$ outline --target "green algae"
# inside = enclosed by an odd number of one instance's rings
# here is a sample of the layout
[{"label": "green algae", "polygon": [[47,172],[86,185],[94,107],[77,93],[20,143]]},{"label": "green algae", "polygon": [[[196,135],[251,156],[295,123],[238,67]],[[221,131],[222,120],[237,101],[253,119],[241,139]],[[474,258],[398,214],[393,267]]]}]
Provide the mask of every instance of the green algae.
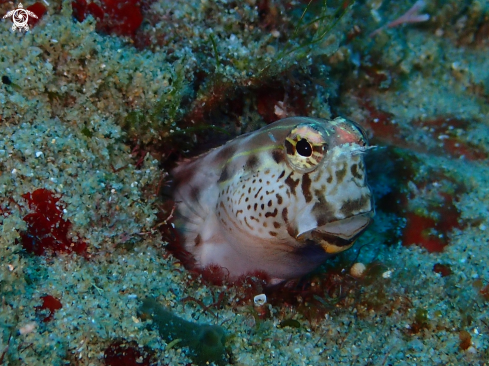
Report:
[{"label": "green algae", "polygon": [[160,305],[154,299],[146,298],[139,310],[140,314],[144,317],[149,317],[157,328],[161,336],[168,343],[167,349],[177,346],[189,348],[189,356],[193,361],[199,365],[205,365],[213,362],[218,365],[224,365],[226,352],[225,347],[226,338],[223,328],[213,325],[201,324],[189,322],[175,315]]},{"label": "green algae", "polygon": [[[334,9],[330,9],[326,1],[320,4],[314,4],[317,6],[312,6],[313,1],[309,1],[298,21],[294,28],[291,39],[270,63],[262,71],[269,69],[272,66],[278,68],[279,63],[289,56],[293,56],[293,60],[296,62],[309,57],[314,51],[314,46],[322,42],[328,43],[327,38],[351,8],[347,5],[343,5],[339,6]],[[334,35],[330,41],[330,45],[334,45],[332,49],[336,50],[338,45]]]},{"label": "green algae", "polygon": [[[121,124],[129,139],[141,143],[150,150],[155,150],[154,145],[164,145],[166,150],[180,149],[183,143],[183,150],[193,145],[189,143],[208,129],[191,130],[192,124],[202,124],[204,116],[217,109],[222,101],[239,90],[247,91],[251,96],[261,87],[275,79],[282,79],[281,73],[299,69],[311,64],[314,57],[331,55],[336,51],[348,28],[350,7],[337,4],[330,7],[326,1],[322,1],[317,5],[297,6],[302,15],[292,13],[286,17],[278,17],[273,20],[273,31],[270,35],[268,25],[264,25],[254,13],[253,7],[243,6],[241,15],[249,24],[248,32],[240,34],[236,28],[236,20],[232,17],[222,16],[222,4],[211,2],[202,5],[206,10],[200,9],[199,13],[212,13],[219,20],[213,26],[212,31],[203,31],[198,28],[184,30],[189,33],[184,37],[193,41],[189,43],[184,39],[178,48],[185,49],[185,44],[190,52],[176,55],[176,61],[168,70],[170,77],[166,79],[167,86],[156,100],[146,100],[124,115]],[[268,5],[276,11],[286,12],[282,5],[277,3]],[[162,33],[166,26],[166,22],[156,27]],[[288,32],[292,33],[291,37],[285,36]],[[168,29],[170,35],[175,31]]]},{"label": "green algae", "polygon": [[129,139],[135,138],[144,143],[148,143],[164,138],[169,139],[169,137],[180,130],[176,123],[181,117],[181,112],[180,107],[182,100],[186,95],[188,86],[183,64],[185,60],[185,57],[183,61],[174,66],[171,71],[171,83],[158,100],[153,104],[144,106],[144,108],[139,108],[128,112],[123,121],[122,126],[128,134]]},{"label": "green algae", "polygon": [[278,326],[281,328],[287,327],[296,328],[300,328],[301,326],[300,322],[296,320],[291,318],[288,318],[281,321]]}]

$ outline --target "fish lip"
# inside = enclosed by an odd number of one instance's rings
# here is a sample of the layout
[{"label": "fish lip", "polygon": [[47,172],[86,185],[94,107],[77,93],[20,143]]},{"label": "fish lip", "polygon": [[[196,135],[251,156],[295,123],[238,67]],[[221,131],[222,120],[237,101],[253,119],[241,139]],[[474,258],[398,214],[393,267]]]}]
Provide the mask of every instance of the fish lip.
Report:
[{"label": "fish lip", "polygon": [[322,235],[329,237],[338,237],[346,240],[354,238],[364,231],[371,222],[374,215],[373,210],[359,214],[353,215],[349,217],[329,222],[323,225],[303,233],[297,236],[298,241],[309,239],[313,233],[316,237]]},{"label": "fish lip", "polygon": [[359,214],[342,219],[330,222],[318,227],[311,231],[317,234],[323,234],[330,235],[344,239],[351,239],[357,236],[366,229],[371,222],[374,214],[373,210],[365,213]]},{"label": "fish lip", "polygon": [[305,241],[307,243],[314,243],[319,246],[321,246],[326,253],[333,254],[341,252],[350,248],[361,233],[365,230],[372,220],[374,212],[372,211],[367,212],[342,219],[333,221],[312,230],[299,236],[299,240]]}]

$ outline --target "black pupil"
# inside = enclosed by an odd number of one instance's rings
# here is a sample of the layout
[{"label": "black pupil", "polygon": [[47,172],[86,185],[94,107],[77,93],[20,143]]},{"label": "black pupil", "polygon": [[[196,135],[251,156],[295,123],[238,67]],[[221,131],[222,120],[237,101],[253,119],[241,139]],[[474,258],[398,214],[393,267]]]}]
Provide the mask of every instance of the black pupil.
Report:
[{"label": "black pupil", "polygon": [[306,157],[310,157],[312,154],[312,148],[309,142],[305,139],[301,139],[301,140],[297,142],[296,147],[297,152],[302,156]]}]

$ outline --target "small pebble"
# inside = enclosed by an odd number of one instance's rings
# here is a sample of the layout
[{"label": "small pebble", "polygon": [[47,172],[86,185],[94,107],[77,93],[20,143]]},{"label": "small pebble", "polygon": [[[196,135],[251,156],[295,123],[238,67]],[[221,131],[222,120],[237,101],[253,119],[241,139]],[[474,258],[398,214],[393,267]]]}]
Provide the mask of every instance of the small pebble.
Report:
[{"label": "small pebble", "polygon": [[20,328],[19,329],[19,333],[22,335],[28,334],[34,331],[37,326],[37,324],[36,322],[32,322],[25,325]]},{"label": "small pebble", "polygon": [[354,277],[357,278],[361,278],[364,274],[366,270],[366,268],[365,264],[358,262],[354,264],[353,264],[350,270],[350,274]]},{"label": "small pebble", "polygon": [[387,270],[389,271],[384,272],[382,275],[383,278],[388,279],[386,278],[391,278],[392,272],[392,270]]}]

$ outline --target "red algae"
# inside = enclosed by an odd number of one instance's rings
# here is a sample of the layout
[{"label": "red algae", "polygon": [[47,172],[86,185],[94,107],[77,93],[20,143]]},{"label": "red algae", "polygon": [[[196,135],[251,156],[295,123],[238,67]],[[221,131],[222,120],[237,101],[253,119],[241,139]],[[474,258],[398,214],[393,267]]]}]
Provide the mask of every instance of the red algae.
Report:
[{"label": "red algae", "polygon": [[403,233],[403,245],[408,246],[414,244],[419,245],[427,249],[429,253],[437,253],[442,252],[445,246],[448,245],[448,233],[454,229],[463,227],[460,221],[460,213],[453,203],[453,198],[450,194],[440,191],[439,195],[443,202],[436,206],[430,206],[429,210],[434,213],[437,218],[428,217],[414,212],[408,212],[406,215],[407,223]]},{"label": "red algae", "polygon": [[42,301],[43,301],[42,305],[37,309],[42,310],[49,310],[49,314],[41,321],[45,322],[48,322],[52,320],[55,312],[60,309],[62,308],[62,303],[58,299],[53,296],[49,295],[46,295],[41,297]]},{"label": "red algae", "polygon": [[411,335],[420,333],[423,329],[431,329],[431,326],[429,322],[428,312],[426,309],[418,308],[417,308],[415,313],[415,317],[414,321],[411,325],[408,333],[412,334]]},{"label": "red algae", "polygon": [[430,119],[413,121],[413,126],[421,127],[434,139],[440,142],[440,151],[433,151],[439,153],[448,154],[454,158],[458,158],[462,156],[466,159],[472,161],[485,159],[489,156],[488,152],[484,150],[482,146],[478,146],[464,140],[462,137],[466,135],[465,133],[460,135],[457,131],[466,131],[473,122],[448,116],[436,116]]},{"label": "red algae", "polygon": [[376,88],[381,88],[384,84],[388,82],[392,79],[391,72],[379,65],[372,65],[368,66],[366,65],[362,65],[360,70],[364,72],[364,76],[368,84]]},{"label": "red algae", "polygon": [[121,36],[134,36],[136,32],[142,23],[143,18],[138,0],[128,0],[124,1],[110,0],[102,0],[102,7],[92,2],[87,4],[86,0],[76,0],[72,2],[73,15],[78,21],[83,22],[89,14],[93,15],[97,20],[97,30],[104,32],[108,34],[113,34]]},{"label": "red algae", "polygon": [[431,218],[421,216],[411,212],[406,215],[407,220],[407,224],[403,234],[403,241],[404,245],[418,244],[428,250],[429,253],[442,252],[444,248],[448,243],[443,239],[437,236],[432,231],[436,224],[435,220]]},{"label": "red algae", "polygon": [[74,18],[80,22],[84,21],[87,15],[88,10],[87,8],[87,4],[86,0],[77,0],[72,2],[72,13]]},{"label": "red algae", "polygon": [[108,33],[124,36],[134,35],[136,31],[142,23],[143,17],[137,0],[130,0],[123,2],[115,0],[104,0],[104,6],[103,8],[109,19],[104,26]]},{"label": "red algae", "polygon": [[486,286],[480,289],[480,293],[483,298],[488,301],[489,301],[489,285],[486,285]]},{"label": "red algae", "polygon": [[461,330],[459,334],[460,343],[459,344],[460,349],[465,350],[467,350],[471,345],[472,344],[471,337],[470,333],[464,330]]},{"label": "red algae", "polygon": [[282,118],[297,115],[308,115],[306,103],[307,95],[303,95],[292,87],[285,86],[279,83],[272,84],[259,87],[256,93],[256,105],[257,111],[267,124],[274,122]]},{"label": "red algae", "polygon": [[120,340],[112,342],[105,350],[104,355],[105,366],[148,366],[156,364],[153,359],[154,357],[147,347],[141,350],[138,347],[136,342],[127,342]]},{"label": "red algae", "polygon": [[[393,123],[394,115],[377,107],[368,96],[369,88],[363,87],[358,93],[358,102],[367,114],[363,124],[366,128],[372,131],[373,137],[372,141],[409,149],[416,152],[427,153],[442,156],[448,155],[453,158],[458,158],[463,157],[470,161],[477,161],[489,158],[489,152],[483,147],[465,140],[466,133],[460,134],[460,131],[466,132],[471,125],[476,125],[478,121],[471,121],[444,115],[434,116],[428,119],[422,120],[416,119],[409,124],[416,129],[420,129],[434,141],[436,141],[436,146],[428,146],[410,141],[408,144],[404,136],[413,133],[398,125]],[[374,66],[362,69],[370,82],[378,87],[382,82],[386,82],[390,77],[389,72]]]},{"label": "red algae", "polygon": [[443,278],[452,274],[452,271],[449,265],[438,263],[436,263],[433,268],[433,270],[434,272],[440,274]]},{"label": "red algae", "polygon": [[100,6],[94,3],[89,3],[87,6],[87,8],[88,12],[94,16],[98,21],[102,21],[104,17],[104,12]]},{"label": "red algae", "polygon": [[378,141],[385,144],[403,147],[407,147],[406,143],[402,137],[400,127],[392,123],[393,114],[382,110],[375,107],[373,103],[369,99],[364,97],[362,92],[360,95],[359,100],[361,105],[367,113],[367,118],[363,125],[368,129],[370,129],[373,133],[373,142]]},{"label": "red algae", "polygon": [[44,189],[38,189],[33,192],[22,196],[28,203],[30,209],[35,211],[26,215],[23,219],[27,224],[28,228],[26,232],[20,233],[22,245],[27,252],[37,255],[44,255],[49,250],[55,253],[64,252],[69,253],[74,252],[80,255],[87,255],[87,244],[82,241],[73,242],[68,236],[71,226],[71,222],[62,218],[62,206],[58,204],[59,198],[56,198],[51,191]]},{"label": "red algae", "polygon": [[285,94],[284,90],[268,88],[262,88],[257,95],[257,111],[266,123],[271,123],[281,119],[275,114],[274,109],[278,102],[283,101]]},{"label": "red algae", "polygon": [[228,272],[223,268],[217,265],[209,265],[199,271],[198,269],[194,269],[201,274],[204,281],[213,285],[220,286],[224,285],[227,281],[229,276]]},{"label": "red algae", "polygon": [[448,240],[447,235],[451,229],[461,227],[457,220],[460,214],[451,212],[447,208],[442,214],[441,218],[438,220],[411,212],[406,214],[407,224],[403,234],[403,244],[407,246],[414,244],[419,245],[427,249],[429,253],[437,253],[442,252],[445,246],[448,245]]},{"label": "red algae", "polygon": [[45,14],[47,10],[46,6],[40,2],[37,2],[32,5],[26,8],[26,10],[28,10],[36,14],[37,18],[31,17],[28,18],[28,23],[30,27],[32,27],[36,25],[41,19]]}]

